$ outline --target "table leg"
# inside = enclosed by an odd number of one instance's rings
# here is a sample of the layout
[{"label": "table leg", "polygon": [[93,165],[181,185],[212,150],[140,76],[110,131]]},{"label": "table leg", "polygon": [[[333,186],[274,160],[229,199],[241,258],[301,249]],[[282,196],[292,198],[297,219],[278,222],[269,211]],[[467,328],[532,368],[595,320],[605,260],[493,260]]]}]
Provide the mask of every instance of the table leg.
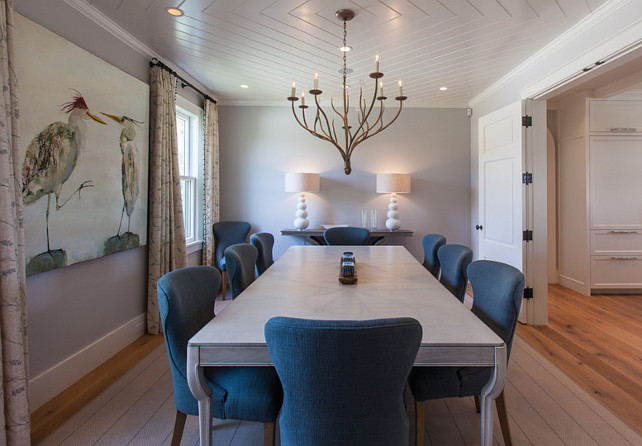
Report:
[{"label": "table leg", "polygon": [[492,445],[493,438],[492,434],[493,422],[493,404],[497,396],[500,394],[504,387],[506,375],[507,357],[507,350],[505,346],[495,348],[495,365],[493,373],[489,381],[482,390],[481,395],[481,446],[488,446]]},{"label": "table leg", "polygon": [[199,355],[199,351],[198,347],[189,345],[187,353],[187,379],[190,390],[198,401],[199,419],[199,428],[200,442],[201,446],[211,446],[212,417],[211,410],[211,391],[207,384],[204,376],[203,369],[198,362]]}]

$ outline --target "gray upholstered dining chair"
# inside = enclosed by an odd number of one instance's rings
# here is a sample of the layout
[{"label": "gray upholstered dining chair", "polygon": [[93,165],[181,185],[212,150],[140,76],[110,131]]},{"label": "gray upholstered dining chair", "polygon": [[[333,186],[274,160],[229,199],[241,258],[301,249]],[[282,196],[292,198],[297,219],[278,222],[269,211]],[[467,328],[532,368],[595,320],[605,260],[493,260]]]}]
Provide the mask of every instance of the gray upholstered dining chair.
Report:
[{"label": "gray upholstered dining chair", "polygon": [[462,302],[464,302],[466,289],[468,282],[467,269],[471,262],[473,257],[472,250],[466,246],[453,244],[445,244],[439,248],[437,253],[441,270],[441,275],[439,281],[456,297]]},{"label": "gray upholstered dining chair", "polygon": [[242,243],[230,246],[226,249],[224,254],[232,293],[232,299],[234,299],[252,283],[255,279],[255,267],[258,256],[258,250],[251,244]]},{"label": "gray upholstered dining chair", "polygon": [[370,236],[370,234],[368,230],[364,228],[350,227],[333,227],[325,230],[323,236],[328,245],[366,245]]},{"label": "gray upholstered dining chair", "polygon": [[240,221],[221,221],[213,224],[212,230],[215,243],[215,258],[217,266],[222,274],[222,299],[226,299],[227,287],[227,269],[224,254],[226,248],[234,244],[244,243],[249,233],[251,227],[248,222]]},{"label": "gray upholstered dining chair", "polygon": [[[507,346],[507,362],[510,357],[511,349],[522,301],[525,280],[523,274],[515,268],[503,263],[487,260],[480,260],[469,264],[468,274],[473,290],[473,306],[471,311],[499,336]],[[476,407],[479,413],[479,402],[478,397],[491,376],[493,368],[487,367],[414,367],[407,382],[415,399],[416,431],[417,445],[423,446],[425,415],[425,404],[426,400],[454,397],[475,396]],[[504,442],[507,446],[512,445],[503,390],[496,400],[497,409]]]},{"label": "gray upholstered dining chair", "polygon": [[257,277],[264,273],[266,269],[274,263],[273,256],[273,252],[274,238],[272,234],[268,232],[263,232],[252,234],[250,238],[250,243],[257,248],[258,256],[256,263],[256,267]]},{"label": "gray upholstered dining chair", "polygon": [[435,278],[439,278],[440,268],[440,262],[437,253],[440,247],[446,244],[446,239],[444,236],[437,234],[427,234],[422,238],[422,242],[424,253],[423,265]]},{"label": "gray upholstered dining chair", "polygon": [[422,327],[416,319],[402,318],[355,321],[346,320],[338,321],[300,319],[275,316],[265,324],[265,337],[269,351],[284,390],[284,401],[279,421],[281,444],[285,446],[345,446],[362,445],[408,446],[409,426],[403,395],[407,377],[415,360],[422,337]]},{"label": "gray upholstered dining chair", "polygon": [[[176,446],[180,444],[187,415],[198,415],[198,403],[190,391],[187,381],[187,348],[189,339],[211,320],[214,314],[214,305],[216,294],[221,281],[221,274],[216,268],[209,266],[194,266],[173,271],[164,275],[157,283],[159,307],[172,376],[176,414],[171,445]],[[207,384],[212,392],[212,416],[219,419],[234,419],[264,423],[264,439],[267,444],[274,444],[275,436],[275,424],[282,402],[282,387],[273,367],[221,367],[208,369],[205,373]]]}]

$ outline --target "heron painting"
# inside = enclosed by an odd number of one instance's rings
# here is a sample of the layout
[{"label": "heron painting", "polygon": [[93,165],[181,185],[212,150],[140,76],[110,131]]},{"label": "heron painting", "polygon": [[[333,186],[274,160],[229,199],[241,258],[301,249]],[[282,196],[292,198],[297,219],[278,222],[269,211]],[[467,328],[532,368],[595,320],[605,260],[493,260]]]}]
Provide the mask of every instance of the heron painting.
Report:
[{"label": "heron painting", "polygon": [[48,125],[33,138],[26,151],[22,172],[22,192],[24,205],[30,205],[47,195],[47,204],[45,216],[46,228],[47,251],[39,254],[30,260],[26,270],[28,274],[56,268],[66,265],[66,252],[62,249],[52,250],[50,245],[49,220],[51,203],[51,194],[55,194],[55,207],[56,211],[60,210],[77,192],[79,200],[81,190],[88,187],[93,187],[91,180],[85,181],[63,201],[60,200],[63,184],[67,181],[74,171],[80,154],[84,151],[87,129],[86,120],[92,120],[101,124],[107,125],[102,119],[91,113],[82,95],[78,91],[72,100],[60,106],[62,111],[68,115],[67,123],[61,122],[55,122]]},{"label": "heron painting", "polygon": [[[116,236],[109,238],[105,244],[105,254],[110,254],[139,246],[139,236],[130,230],[131,219],[139,193],[138,149],[135,141],[136,133],[136,126],[140,126],[141,122],[133,119],[127,116],[119,116],[100,112],[105,116],[113,120],[122,126],[119,143],[122,157],[121,169],[121,173],[123,204],[120,217],[120,221]],[[121,235],[121,227],[124,214],[127,214],[127,231]]]},{"label": "heron painting", "polygon": [[60,268],[73,268],[75,264],[111,255],[127,258],[140,256],[147,241],[147,227],[149,143],[149,127],[143,123],[149,115],[149,85],[24,17],[16,15],[20,38],[15,41],[16,75],[20,80],[20,128],[22,139],[15,151],[15,159],[24,165],[21,178],[24,206],[24,244],[27,275],[48,274]]}]

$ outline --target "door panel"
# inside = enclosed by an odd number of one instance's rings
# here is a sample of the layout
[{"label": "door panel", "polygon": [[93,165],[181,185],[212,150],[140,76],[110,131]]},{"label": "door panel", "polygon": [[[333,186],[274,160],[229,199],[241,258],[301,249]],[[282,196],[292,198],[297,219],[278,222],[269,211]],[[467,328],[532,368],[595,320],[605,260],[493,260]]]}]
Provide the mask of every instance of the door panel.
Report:
[{"label": "door panel", "polygon": [[478,258],[498,261],[510,264],[522,271],[522,191],[521,187],[522,155],[523,149],[521,119],[521,102],[517,102],[479,118],[479,199],[479,235]]}]

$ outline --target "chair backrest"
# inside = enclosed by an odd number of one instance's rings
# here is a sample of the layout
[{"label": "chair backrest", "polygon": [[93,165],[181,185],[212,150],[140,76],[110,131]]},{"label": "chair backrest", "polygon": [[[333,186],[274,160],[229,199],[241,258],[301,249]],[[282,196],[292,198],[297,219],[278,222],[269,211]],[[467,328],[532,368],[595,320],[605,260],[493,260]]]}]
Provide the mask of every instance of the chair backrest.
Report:
[{"label": "chair backrest", "polygon": [[250,238],[250,243],[257,248],[258,254],[257,262],[256,263],[257,277],[261,275],[270,266],[274,263],[273,256],[273,252],[274,238],[272,234],[267,232],[253,234]]},{"label": "chair backrest", "polygon": [[157,284],[158,298],[160,313],[172,375],[176,408],[185,414],[198,415],[198,404],[188,387],[186,375],[187,365],[187,348],[189,339],[214,317],[214,305],[216,294],[221,282],[221,274],[216,268],[209,266],[194,266],[176,270],[166,274],[160,278]]},{"label": "chair backrest", "polygon": [[233,300],[255,280],[255,266],[258,256],[258,252],[256,248],[250,244],[244,243],[230,246],[225,250],[225,261]]},{"label": "chair backrest", "polygon": [[487,260],[480,260],[471,263],[468,269],[468,275],[473,291],[473,304],[472,311],[498,335],[503,339],[507,346],[507,353],[509,357],[522,301],[525,281],[524,275],[518,269],[503,263]]},{"label": "chair backrest", "polygon": [[215,242],[215,256],[217,264],[221,270],[225,270],[224,257],[225,249],[234,244],[244,243],[249,233],[251,225],[247,222],[241,221],[222,221],[213,224],[213,234]]},{"label": "chair backrest", "polygon": [[409,429],[403,395],[405,384],[417,354],[422,335],[421,325],[413,318],[404,318],[358,321],[327,321],[277,317],[269,320],[265,327],[265,336],[268,348],[284,391],[284,399],[280,420],[281,441],[283,445],[331,445],[336,446],[362,444],[408,445]]},{"label": "chair backrest", "polygon": [[350,227],[337,227],[333,228],[325,229],[323,237],[328,245],[365,245],[368,241],[370,234],[368,230],[364,228]]},{"label": "chair backrest", "polygon": [[422,243],[424,251],[424,255],[423,266],[436,278],[438,278],[440,270],[440,263],[437,254],[440,247],[446,244],[446,239],[444,236],[437,234],[427,234],[422,239]]},{"label": "chair backrest", "polygon": [[441,246],[438,250],[438,257],[440,264],[441,271],[440,282],[456,297],[462,302],[464,301],[465,293],[468,280],[467,269],[472,260],[473,254],[471,249],[463,245],[449,244]]}]

